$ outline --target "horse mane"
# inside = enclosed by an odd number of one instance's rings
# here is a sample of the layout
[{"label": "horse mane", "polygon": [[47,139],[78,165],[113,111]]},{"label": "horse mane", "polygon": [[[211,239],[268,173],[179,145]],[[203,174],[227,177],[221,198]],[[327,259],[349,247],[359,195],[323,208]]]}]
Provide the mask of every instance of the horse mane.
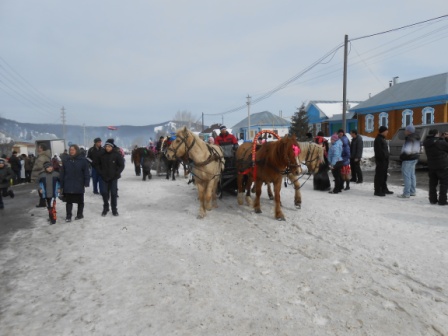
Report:
[{"label": "horse mane", "polygon": [[298,142],[299,146],[301,150],[299,157],[300,162],[304,162],[305,161],[307,156],[310,151],[313,152],[316,150],[318,151],[320,163],[324,161],[324,151],[322,146],[313,142]]}]

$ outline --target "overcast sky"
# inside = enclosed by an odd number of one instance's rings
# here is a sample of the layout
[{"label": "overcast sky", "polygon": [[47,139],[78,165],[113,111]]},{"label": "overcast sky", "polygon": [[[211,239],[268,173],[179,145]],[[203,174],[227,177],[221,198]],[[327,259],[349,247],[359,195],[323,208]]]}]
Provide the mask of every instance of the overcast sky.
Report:
[{"label": "overcast sky", "polygon": [[[382,1],[368,2],[356,0],[327,1],[271,0],[182,1],[50,0],[0,0],[0,116],[22,122],[61,123],[61,107],[65,106],[67,123],[91,126],[112,125],[146,125],[170,120],[179,111],[188,111],[200,121],[203,112],[205,125],[223,121],[229,128],[247,116],[246,95],[257,99],[297,75],[297,79],[281,90],[251,106],[251,113],[266,111],[290,117],[302,103],[311,100],[342,100],[343,50],[344,34],[353,39],[390,30],[448,14],[447,0],[407,1]],[[448,71],[448,17],[382,35],[351,41],[349,49],[347,99],[361,101],[386,89],[393,77],[398,76],[401,82]],[[222,114],[241,107],[239,111]],[[312,66],[328,54],[318,65]]]}]

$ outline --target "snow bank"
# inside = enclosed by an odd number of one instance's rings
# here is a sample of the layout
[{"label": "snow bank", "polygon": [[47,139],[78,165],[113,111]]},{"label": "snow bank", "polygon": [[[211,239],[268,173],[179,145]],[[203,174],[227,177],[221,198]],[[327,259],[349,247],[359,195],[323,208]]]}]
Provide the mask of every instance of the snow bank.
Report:
[{"label": "snow bank", "polygon": [[[212,210],[204,220],[196,220],[198,208],[195,187],[181,178],[173,182],[159,176],[145,182],[133,174],[133,167],[128,163],[119,185],[118,217],[101,217],[101,198],[93,195],[90,187],[86,195],[85,219],[67,224],[60,221],[54,226],[48,225],[45,210],[33,208],[27,211],[36,217],[34,229],[18,231],[1,251],[0,264],[2,270],[0,334],[6,335],[352,335],[448,335],[448,240],[447,207],[429,205],[425,191],[419,190],[417,196],[404,200],[394,197],[374,197],[372,184],[353,185],[351,190],[336,195],[313,191],[311,179],[302,188],[303,203],[301,211],[293,207],[293,188],[282,188],[282,201],[286,222],[274,221],[272,202],[262,195],[262,215],[245,206],[238,206],[235,197],[225,194],[217,209]],[[64,217],[66,211],[59,209],[59,217]]]}]

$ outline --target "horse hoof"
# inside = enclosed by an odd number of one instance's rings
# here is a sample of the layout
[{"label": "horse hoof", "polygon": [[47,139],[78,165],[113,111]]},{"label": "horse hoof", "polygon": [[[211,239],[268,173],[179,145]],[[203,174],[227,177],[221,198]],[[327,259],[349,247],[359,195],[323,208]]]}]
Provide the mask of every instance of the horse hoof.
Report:
[{"label": "horse hoof", "polygon": [[301,209],[301,204],[297,204],[295,205],[296,209]]},{"label": "horse hoof", "polygon": [[198,214],[197,219],[203,219],[204,217],[204,215],[199,215]]},{"label": "horse hoof", "polygon": [[276,219],[279,221],[285,221],[285,218],[284,217],[280,217]]},{"label": "horse hoof", "polygon": [[256,208],[255,213],[261,213],[263,212],[259,209],[257,209]]},{"label": "horse hoof", "polygon": [[274,200],[274,197],[273,196],[269,196],[270,201],[271,200]]}]

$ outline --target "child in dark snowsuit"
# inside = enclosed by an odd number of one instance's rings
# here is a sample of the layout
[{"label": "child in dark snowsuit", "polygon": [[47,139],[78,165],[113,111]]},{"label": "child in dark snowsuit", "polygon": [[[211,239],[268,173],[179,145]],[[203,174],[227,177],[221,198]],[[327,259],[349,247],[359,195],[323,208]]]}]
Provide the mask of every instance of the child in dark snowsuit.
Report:
[{"label": "child in dark snowsuit", "polygon": [[11,179],[13,179],[15,175],[13,171],[7,164],[6,160],[2,158],[1,160],[0,158],[0,210],[5,208],[4,207],[3,199],[2,197],[10,196],[12,199],[14,196],[14,194],[12,190],[8,190],[10,183]]},{"label": "child in dark snowsuit", "polygon": [[46,201],[47,207],[49,214],[50,224],[56,224],[56,200],[59,194],[60,190],[60,176],[59,172],[54,171],[51,162],[45,162],[43,166],[44,166],[45,171],[39,174],[38,179],[39,191],[42,197]]}]

